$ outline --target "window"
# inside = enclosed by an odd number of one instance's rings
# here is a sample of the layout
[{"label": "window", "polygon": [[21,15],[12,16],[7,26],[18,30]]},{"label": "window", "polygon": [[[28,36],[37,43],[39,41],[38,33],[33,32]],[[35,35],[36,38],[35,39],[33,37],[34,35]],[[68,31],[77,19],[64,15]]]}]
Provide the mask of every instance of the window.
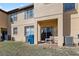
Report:
[{"label": "window", "polygon": [[13,29],[13,34],[17,34],[17,27],[16,27],[14,28]]},{"label": "window", "polygon": [[75,9],[75,3],[64,3],[64,11],[69,11]]},{"label": "window", "polygon": [[29,9],[31,10],[27,10],[25,13],[24,19],[25,18],[26,19],[33,18],[33,9]]},{"label": "window", "polygon": [[11,18],[11,22],[17,21],[17,17],[16,13],[13,14],[9,17]]},{"label": "window", "polygon": [[24,29],[25,29],[24,34],[27,35],[25,34],[32,35],[33,35],[34,31],[34,26],[25,26]]}]

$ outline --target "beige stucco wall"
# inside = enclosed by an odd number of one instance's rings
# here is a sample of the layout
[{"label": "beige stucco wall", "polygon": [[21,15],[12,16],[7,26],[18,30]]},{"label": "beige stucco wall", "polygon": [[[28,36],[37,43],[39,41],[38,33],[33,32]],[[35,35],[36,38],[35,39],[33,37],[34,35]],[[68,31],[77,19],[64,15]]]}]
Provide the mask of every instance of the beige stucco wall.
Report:
[{"label": "beige stucco wall", "polygon": [[65,11],[63,15],[63,35],[66,36],[70,36],[71,34],[71,15],[77,13],[77,10],[73,10],[69,11]]},{"label": "beige stucco wall", "polygon": [[61,3],[51,3],[47,4],[43,3],[35,3],[34,6],[35,12],[34,10],[35,14],[35,17],[39,17],[46,16],[50,15],[59,14],[63,12],[63,4]]},{"label": "beige stucco wall", "polygon": [[79,23],[79,15],[77,14],[73,15],[71,15],[71,37],[72,35],[74,39],[74,43],[78,43],[79,39],[78,40],[79,29],[79,25],[78,27]]},{"label": "beige stucco wall", "polygon": [[[17,21],[14,21],[14,24],[11,24],[11,31],[12,37],[15,37],[15,41],[21,41],[25,42],[26,40],[24,34],[24,27],[26,26],[30,26],[34,25],[34,18],[30,19],[24,19],[24,12],[26,11],[20,11],[22,12],[18,12],[17,15]],[[13,32],[13,28],[16,27],[18,28],[17,32],[18,30],[18,33],[14,35]]]},{"label": "beige stucco wall", "polygon": [[2,27],[3,28],[7,28],[8,24],[8,15],[5,13],[1,11],[0,12],[0,29]]},{"label": "beige stucco wall", "polygon": [[77,35],[79,32],[79,26],[78,28],[79,22],[79,15],[77,14],[73,15],[71,15],[71,19],[72,17],[71,22],[71,36],[73,36],[77,37]]},{"label": "beige stucco wall", "polygon": [[79,31],[79,25],[78,27],[79,23],[79,4],[77,4],[77,10],[76,8],[77,13],[71,15],[71,36],[73,37],[75,45],[76,43],[77,45],[79,41],[78,37]]}]

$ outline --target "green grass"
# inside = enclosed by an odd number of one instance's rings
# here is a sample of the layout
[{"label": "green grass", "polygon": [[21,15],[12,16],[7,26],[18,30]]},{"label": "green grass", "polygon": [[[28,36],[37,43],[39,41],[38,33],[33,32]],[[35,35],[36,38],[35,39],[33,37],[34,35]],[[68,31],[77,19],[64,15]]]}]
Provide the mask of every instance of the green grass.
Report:
[{"label": "green grass", "polygon": [[59,48],[45,48],[47,49],[40,48],[36,48],[33,46],[27,46],[27,44],[20,42],[13,42],[9,41],[11,42],[0,42],[0,56],[65,56],[63,55],[68,56],[72,55],[71,56],[79,55],[79,47],[77,47],[75,48],[76,47],[70,48],[65,48],[67,47]]}]

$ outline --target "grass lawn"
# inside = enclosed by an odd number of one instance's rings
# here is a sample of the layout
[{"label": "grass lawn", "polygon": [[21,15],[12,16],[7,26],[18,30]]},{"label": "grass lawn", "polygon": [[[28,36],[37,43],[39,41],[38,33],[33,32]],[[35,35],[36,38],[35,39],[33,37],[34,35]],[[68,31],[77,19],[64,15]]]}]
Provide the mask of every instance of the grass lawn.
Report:
[{"label": "grass lawn", "polygon": [[79,47],[74,48],[76,47],[70,48],[63,48],[65,47],[61,48],[45,48],[47,49],[41,48],[36,48],[32,46],[31,47],[26,45],[25,43],[19,42],[0,42],[0,56],[64,56],[62,55],[68,56],[72,55],[73,56],[79,55]]}]

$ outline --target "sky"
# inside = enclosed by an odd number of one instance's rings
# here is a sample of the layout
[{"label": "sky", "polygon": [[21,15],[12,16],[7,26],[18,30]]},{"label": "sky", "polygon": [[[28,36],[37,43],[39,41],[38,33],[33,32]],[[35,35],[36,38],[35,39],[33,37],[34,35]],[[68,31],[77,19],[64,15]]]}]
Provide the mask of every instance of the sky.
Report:
[{"label": "sky", "polygon": [[7,11],[17,8],[29,5],[32,3],[0,3],[0,9],[2,9],[6,11]]}]

